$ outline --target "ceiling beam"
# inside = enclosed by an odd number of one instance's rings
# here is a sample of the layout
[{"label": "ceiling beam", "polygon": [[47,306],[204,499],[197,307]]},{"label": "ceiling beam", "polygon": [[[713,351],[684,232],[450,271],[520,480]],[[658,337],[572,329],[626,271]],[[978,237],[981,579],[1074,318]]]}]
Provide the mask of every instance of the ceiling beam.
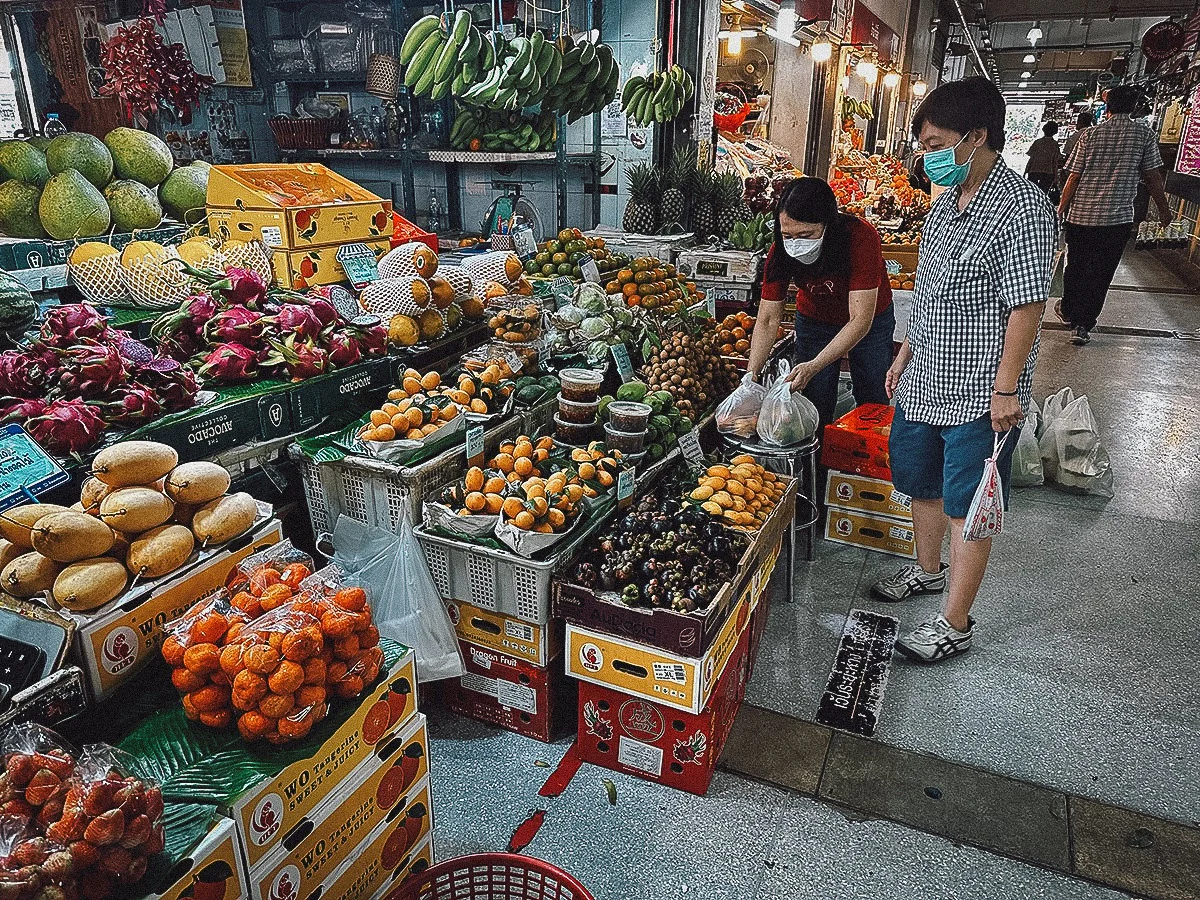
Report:
[{"label": "ceiling beam", "polygon": [[1183,15],[1192,13],[1195,8],[1194,0],[987,0],[987,15],[990,22],[1045,20],[1132,18]]}]

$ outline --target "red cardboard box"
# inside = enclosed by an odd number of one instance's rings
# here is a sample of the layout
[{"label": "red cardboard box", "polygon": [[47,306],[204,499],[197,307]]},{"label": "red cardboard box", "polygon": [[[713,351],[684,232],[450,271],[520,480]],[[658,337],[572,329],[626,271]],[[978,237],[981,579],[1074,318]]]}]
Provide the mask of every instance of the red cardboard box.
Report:
[{"label": "red cardboard box", "polygon": [[453,712],[548,743],[569,730],[575,705],[575,680],[566,677],[560,657],[545,668],[535,666],[511,655],[459,640],[466,671],[462,678],[444,681],[443,700]]},{"label": "red cardboard box", "polygon": [[894,408],[881,404],[863,404],[825,428],[821,462],[825,467],[891,481],[890,460],[888,445]]},{"label": "red cardboard box", "polygon": [[587,682],[579,682],[577,749],[584,761],[700,795],[706,793],[729,731],[744,697],[748,679],[750,639],[753,629],[749,628],[742,634],[732,657],[718,681],[708,705],[697,715]]}]

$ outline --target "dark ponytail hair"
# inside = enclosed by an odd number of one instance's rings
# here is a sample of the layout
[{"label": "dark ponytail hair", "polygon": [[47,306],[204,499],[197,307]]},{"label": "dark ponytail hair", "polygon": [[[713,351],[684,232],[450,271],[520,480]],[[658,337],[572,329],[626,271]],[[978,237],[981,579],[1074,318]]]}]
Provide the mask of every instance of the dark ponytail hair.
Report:
[{"label": "dark ponytail hair", "polygon": [[[766,281],[782,281],[807,276],[820,277],[831,275],[848,278],[850,274],[850,229],[853,216],[840,213],[834,192],[824,180],[813,177],[798,177],[784,187],[777,201],[774,220],[775,244],[770,267],[765,276]],[[780,220],[780,212],[786,212],[789,217],[797,221],[825,225],[821,254],[815,262],[806,265],[789,256],[784,249]]]}]

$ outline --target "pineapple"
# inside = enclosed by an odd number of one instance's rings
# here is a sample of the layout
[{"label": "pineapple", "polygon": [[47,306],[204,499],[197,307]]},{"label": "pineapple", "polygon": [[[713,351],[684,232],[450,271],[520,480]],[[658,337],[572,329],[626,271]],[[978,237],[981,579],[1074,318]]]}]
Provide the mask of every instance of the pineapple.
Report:
[{"label": "pineapple", "polygon": [[673,231],[682,231],[684,218],[686,197],[696,166],[696,154],[694,149],[683,147],[676,149],[664,174],[665,189],[662,194],[660,204],[660,220],[664,228],[669,228]]},{"label": "pineapple", "polygon": [[622,220],[622,227],[626,232],[642,234],[653,234],[657,228],[656,215],[657,204],[655,198],[659,184],[659,173],[652,164],[641,161],[628,169],[629,194]]},{"label": "pineapple", "polygon": [[744,205],[742,181],[736,173],[726,172],[717,177],[714,198],[716,232],[718,236],[725,237],[729,234],[736,222],[740,221],[739,213],[740,207]]},{"label": "pineapple", "polygon": [[691,225],[696,237],[705,238],[712,234],[715,226],[715,216],[713,204],[713,195],[715,176],[712,167],[697,167],[692,179],[692,193]]}]

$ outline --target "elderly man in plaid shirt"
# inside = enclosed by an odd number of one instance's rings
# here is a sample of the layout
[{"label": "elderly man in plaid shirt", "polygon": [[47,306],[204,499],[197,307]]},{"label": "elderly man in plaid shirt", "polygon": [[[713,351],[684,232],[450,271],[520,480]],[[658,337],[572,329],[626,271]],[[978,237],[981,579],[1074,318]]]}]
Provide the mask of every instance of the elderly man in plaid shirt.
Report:
[{"label": "elderly man in plaid shirt", "polygon": [[1057,314],[1074,329],[1073,344],[1087,345],[1125,247],[1133,232],[1135,196],[1143,177],[1158,208],[1164,227],[1173,221],[1160,171],[1163,164],[1156,139],[1148,124],[1131,120],[1138,98],[1137,88],[1117,85],[1106,94],[1106,117],[1103,122],[1082,132],[1065,165],[1067,176],[1058,211],[1066,223],[1067,264],[1064,276],[1064,294]]},{"label": "elderly man in plaid shirt", "polygon": [[[1007,435],[998,463],[1006,501],[1016,433],[1030,402],[1040,325],[1048,292],[1057,235],[1056,213],[1043,191],[1006,165],[1003,159],[1005,103],[993,83],[978,77],[945,84],[929,94],[916,113],[912,131],[924,150],[924,166],[933,183],[949,188],[935,200],[924,225],[908,333],[884,385],[897,402],[889,445],[894,487],[911,497],[918,562],[873,585],[872,594],[892,603],[920,595],[947,592],[942,611],[899,640],[898,650],[915,661],[934,662],[965,652],[971,646],[975,623],[969,614],[986,570],[992,540],[964,541],[963,527],[986,460],[994,454],[994,438]],[[950,564],[942,564],[942,543],[950,527]]]}]

